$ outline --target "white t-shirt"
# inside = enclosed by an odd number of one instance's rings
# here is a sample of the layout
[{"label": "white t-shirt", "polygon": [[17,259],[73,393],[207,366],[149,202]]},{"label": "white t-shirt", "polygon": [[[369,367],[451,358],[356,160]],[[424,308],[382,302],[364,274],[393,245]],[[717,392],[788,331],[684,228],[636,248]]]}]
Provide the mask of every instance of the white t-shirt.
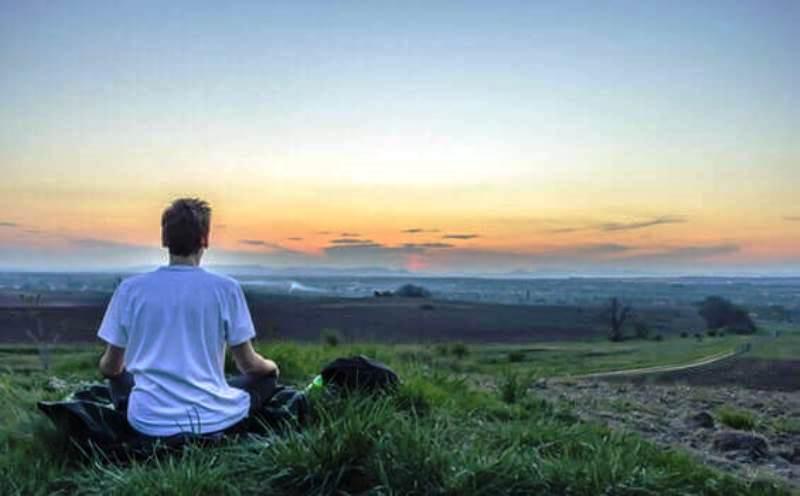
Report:
[{"label": "white t-shirt", "polygon": [[116,290],[109,304],[98,333],[99,337],[108,343],[125,349],[125,367],[134,377],[135,385],[130,395],[127,414],[129,422],[138,431],[149,436],[168,436],[183,432],[205,433],[223,430],[247,416],[251,398],[245,391],[230,387],[224,378],[224,362],[226,343],[234,347],[255,337],[255,331],[241,286],[232,278],[211,273],[194,266],[172,265],[126,279]]}]

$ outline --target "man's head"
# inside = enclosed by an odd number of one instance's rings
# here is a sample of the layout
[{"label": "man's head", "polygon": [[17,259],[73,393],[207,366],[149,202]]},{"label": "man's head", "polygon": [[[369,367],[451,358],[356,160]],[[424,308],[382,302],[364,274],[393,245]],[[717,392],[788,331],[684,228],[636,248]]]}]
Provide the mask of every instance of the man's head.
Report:
[{"label": "man's head", "polygon": [[211,208],[205,201],[195,198],[182,198],[174,201],[162,214],[162,245],[168,248],[170,255],[181,256],[188,256],[198,254],[203,249],[208,247],[208,241],[210,224]]}]

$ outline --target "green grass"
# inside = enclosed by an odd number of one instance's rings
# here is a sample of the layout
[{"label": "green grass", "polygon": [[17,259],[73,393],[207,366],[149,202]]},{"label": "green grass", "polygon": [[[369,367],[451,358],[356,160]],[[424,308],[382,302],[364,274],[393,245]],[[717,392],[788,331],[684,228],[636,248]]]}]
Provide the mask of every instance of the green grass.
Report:
[{"label": "green grass", "polygon": [[752,413],[747,411],[734,409],[730,407],[724,406],[717,411],[717,417],[722,424],[734,429],[741,430],[753,430],[756,425],[756,421]]},{"label": "green grass", "polygon": [[[261,350],[280,364],[284,381],[303,385],[334,357],[362,353],[390,364],[403,379],[403,386],[391,397],[317,401],[312,423],[305,430],[210,448],[188,447],[178,453],[117,467],[97,455],[82,458],[34,409],[36,400],[58,398],[82,381],[98,379],[95,370],[98,348],[57,351],[51,373],[38,371],[22,358],[19,367],[0,374],[0,495],[72,494],[101,495],[334,494],[483,495],[524,494],[618,495],[749,494],[788,494],[769,482],[742,482],[705,467],[681,453],[654,446],[633,435],[615,432],[601,426],[579,421],[566,406],[537,395],[529,386],[534,377],[552,369],[576,373],[594,368],[636,364],[659,361],[654,346],[674,346],[671,339],[663,343],[593,344],[523,349],[525,361],[509,362],[509,347],[471,347],[461,358],[424,346],[261,344]],[[477,385],[490,373],[497,387]],[[24,349],[15,355],[37,358]],[[0,353],[14,355],[12,348],[4,347]],[[484,363],[496,355],[498,364]],[[55,374],[64,382],[50,380]],[[557,354],[564,363],[555,364]]]}]

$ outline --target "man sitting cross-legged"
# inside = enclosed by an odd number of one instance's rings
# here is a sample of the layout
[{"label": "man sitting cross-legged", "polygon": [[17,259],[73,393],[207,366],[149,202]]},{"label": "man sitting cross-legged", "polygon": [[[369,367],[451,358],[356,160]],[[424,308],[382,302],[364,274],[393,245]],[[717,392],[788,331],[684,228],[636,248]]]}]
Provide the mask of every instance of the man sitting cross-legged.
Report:
[{"label": "man sitting cross-legged", "polygon": [[[140,434],[153,437],[167,437],[185,433],[202,434],[234,431],[271,396],[276,386],[278,369],[275,363],[260,356],[250,344],[256,333],[241,286],[234,279],[204,271],[199,264],[208,243],[211,210],[206,202],[196,199],[180,199],[173,202],[162,214],[162,244],[169,249],[169,264],[154,271],[126,279],[116,288],[97,335],[108,344],[99,366],[101,373],[110,380],[112,397],[119,408],[127,408],[128,423]],[[237,366],[243,375],[229,382],[223,377],[226,345],[230,347]]]}]

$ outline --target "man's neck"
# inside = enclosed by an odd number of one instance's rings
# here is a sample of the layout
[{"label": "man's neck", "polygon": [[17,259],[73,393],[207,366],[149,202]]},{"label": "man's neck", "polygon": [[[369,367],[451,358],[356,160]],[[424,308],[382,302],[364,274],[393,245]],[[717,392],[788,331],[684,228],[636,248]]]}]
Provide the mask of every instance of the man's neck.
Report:
[{"label": "man's neck", "polygon": [[169,265],[192,266],[199,266],[200,263],[201,253],[184,256],[174,255],[170,254]]}]

